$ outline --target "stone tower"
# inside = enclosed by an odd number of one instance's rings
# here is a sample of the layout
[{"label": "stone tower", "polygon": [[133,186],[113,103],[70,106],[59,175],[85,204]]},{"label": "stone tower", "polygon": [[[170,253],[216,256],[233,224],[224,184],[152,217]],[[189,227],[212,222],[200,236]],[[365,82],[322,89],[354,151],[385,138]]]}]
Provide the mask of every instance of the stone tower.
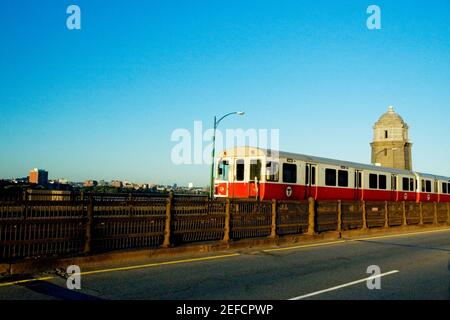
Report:
[{"label": "stone tower", "polygon": [[409,141],[408,132],[409,128],[402,118],[394,110],[392,106],[390,106],[385,114],[383,114],[375,124],[373,128],[374,132],[373,141],[371,144],[372,152],[372,164],[378,164],[384,167],[411,170],[412,166],[411,149],[412,145]]}]

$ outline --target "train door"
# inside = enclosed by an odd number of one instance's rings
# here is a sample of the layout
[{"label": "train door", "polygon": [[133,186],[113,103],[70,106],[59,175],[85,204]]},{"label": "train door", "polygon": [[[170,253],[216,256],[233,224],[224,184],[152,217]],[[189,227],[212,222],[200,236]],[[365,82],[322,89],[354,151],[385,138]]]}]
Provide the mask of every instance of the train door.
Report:
[{"label": "train door", "polygon": [[397,198],[398,193],[397,190],[397,175],[393,174],[391,176],[391,195],[390,199],[391,201],[395,201],[399,200]]},{"label": "train door", "polygon": [[215,195],[218,197],[228,197],[229,193],[229,181],[230,165],[230,161],[227,159],[221,159],[217,167],[217,176],[215,180]]},{"label": "train door", "polygon": [[260,188],[259,184],[261,179],[261,175],[262,163],[260,159],[251,159],[250,162],[250,173],[248,187],[248,196],[251,197],[255,198],[259,198],[260,193],[259,195]]},{"label": "train door", "polygon": [[248,198],[248,191],[247,184],[245,181],[245,160],[243,159],[237,159],[235,160],[234,169],[235,167],[233,179],[232,189],[230,193],[232,194],[232,197],[241,198]]},{"label": "train door", "polygon": [[362,191],[362,178],[363,176],[362,171],[358,170],[355,170],[355,200],[357,201],[362,200],[363,196]]},{"label": "train door", "polygon": [[318,165],[306,163],[305,176],[305,199],[307,199],[310,197],[316,198],[316,194],[317,182],[316,183],[317,175],[317,166]]}]

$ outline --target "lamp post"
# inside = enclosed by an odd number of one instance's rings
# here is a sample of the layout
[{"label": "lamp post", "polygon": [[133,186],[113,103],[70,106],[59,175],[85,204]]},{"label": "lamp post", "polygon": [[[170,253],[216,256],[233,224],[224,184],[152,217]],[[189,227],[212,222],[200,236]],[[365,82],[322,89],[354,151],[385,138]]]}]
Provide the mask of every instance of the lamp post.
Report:
[{"label": "lamp post", "polygon": [[216,116],[214,116],[214,126],[213,139],[213,143],[211,165],[210,186],[210,193],[209,195],[211,199],[213,197],[214,187],[214,167],[215,147],[215,142],[216,130],[220,122],[225,118],[231,115],[237,115],[242,116],[246,113],[245,112],[239,111],[234,111],[236,112],[231,112],[223,116],[222,116],[218,121]]}]

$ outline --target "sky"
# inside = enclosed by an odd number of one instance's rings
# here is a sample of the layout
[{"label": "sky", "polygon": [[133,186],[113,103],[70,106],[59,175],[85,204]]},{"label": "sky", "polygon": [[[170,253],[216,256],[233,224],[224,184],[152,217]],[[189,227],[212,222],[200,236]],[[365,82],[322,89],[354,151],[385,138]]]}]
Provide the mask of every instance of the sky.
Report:
[{"label": "sky", "polygon": [[[205,164],[174,164],[170,156],[176,143],[170,139],[174,131],[183,128],[194,134],[194,121],[202,121],[204,130],[213,126],[213,116],[240,110],[247,112],[244,117],[230,116],[220,124],[220,129],[279,129],[280,150],[365,163],[369,163],[373,125],[391,104],[410,126],[410,138],[413,144],[413,170],[450,176],[449,120],[450,114],[450,0],[337,1],[267,0],[179,0],[120,1],[92,0],[2,0],[0,8],[0,178],[25,177],[34,166],[48,170],[50,178],[66,178],[72,181],[122,179],[136,182],[207,186],[209,179],[209,166]],[[77,4],[81,10],[81,30],[69,30],[66,25],[68,5]],[[366,25],[368,5],[377,4],[381,10],[381,30],[369,30]]]}]

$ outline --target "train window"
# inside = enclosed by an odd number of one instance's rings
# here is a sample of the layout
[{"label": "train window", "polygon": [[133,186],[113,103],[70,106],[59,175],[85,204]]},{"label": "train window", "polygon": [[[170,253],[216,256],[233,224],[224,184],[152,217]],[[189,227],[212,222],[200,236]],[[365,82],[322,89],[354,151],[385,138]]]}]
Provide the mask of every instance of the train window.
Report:
[{"label": "train window", "polygon": [[424,192],[425,192],[425,180],[422,179],[421,182],[421,191]]},{"label": "train window", "polygon": [[386,175],[379,175],[379,189],[386,190],[387,188],[387,179]]},{"label": "train window", "polygon": [[443,194],[447,194],[447,183],[442,183],[442,192]]},{"label": "train window", "polygon": [[328,186],[336,186],[336,170],[332,169],[325,169],[325,185]]},{"label": "train window", "polygon": [[297,181],[297,166],[298,165],[294,164],[283,163],[283,182],[292,183],[296,183]]},{"label": "train window", "polygon": [[311,166],[311,185],[314,185],[312,186],[316,185],[316,168],[315,166]]},{"label": "train window", "polygon": [[266,163],[266,181],[278,182],[279,180],[279,164],[276,162],[271,161]]},{"label": "train window", "polygon": [[261,179],[261,160],[251,160],[250,163],[250,181],[256,181],[256,180],[260,181]]},{"label": "train window", "polygon": [[226,180],[227,182],[229,175],[229,161],[225,160],[224,160],[220,162],[218,168],[218,176],[220,180]]},{"label": "train window", "polygon": [[391,189],[395,191],[396,189],[397,191],[397,180],[396,176],[392,176],[391,181]]},{"label": "train window", "polygon": [[431,187],[431,182],[430,180],[426,180],[426,192],[429,193],[430,193],[432,188]]},{"label": "train window", "polygon": [[244,177],[245,169],[244,160],[237,160],[236,163],[236,180],[239,181],[244,181]]},{"label": "train window", "polygon": [[348,171],[343,170],[339,170],[338,173],[338,186],[343,187],[348,187]]},{"label": "train window", "polygon": [[410,179],[410,191],[414,191],[417,190],[417,181],[419,180],[411,178]]},{"label": "train window", "polygon": [[378,178],[377,174],[369,174],[369,188],[372,189],[377,189],[378,187]]},{"label": "train window", "polygon": [[402,180],[403,187],[402,185],[403,192],[404,191],[409,191],[409,179],[405,177]]},{"label": "train window", "polygon": [[305,185],[308,186],[310,182],[309,176],[310,172],[310,166],[308,165],[306,165],[305,172]]},{"label": "train window", "polygon": [[450,194],[450,183],[448,183],[447,188],[447,193]]}]

